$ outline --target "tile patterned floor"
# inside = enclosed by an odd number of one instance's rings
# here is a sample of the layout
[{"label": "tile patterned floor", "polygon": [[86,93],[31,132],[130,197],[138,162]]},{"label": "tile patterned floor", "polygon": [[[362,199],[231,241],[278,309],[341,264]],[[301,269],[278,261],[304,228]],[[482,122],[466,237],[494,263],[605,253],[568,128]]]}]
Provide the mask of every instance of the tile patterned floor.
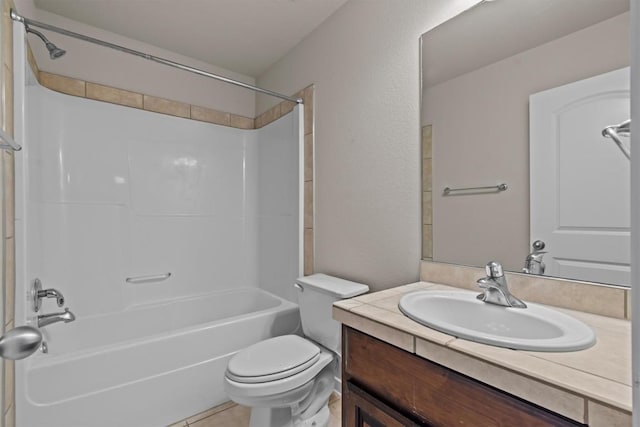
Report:
[{"label": "tile patterned floor", "polygon": [[[228,402],[209,410],[193,416],[183,421],[173,424],[169,427],[249,427],[250,408],[230,402]],[[335,393],[331,397],[329,406],[331,414],[329,427],[341,427],[341,397]]]}]

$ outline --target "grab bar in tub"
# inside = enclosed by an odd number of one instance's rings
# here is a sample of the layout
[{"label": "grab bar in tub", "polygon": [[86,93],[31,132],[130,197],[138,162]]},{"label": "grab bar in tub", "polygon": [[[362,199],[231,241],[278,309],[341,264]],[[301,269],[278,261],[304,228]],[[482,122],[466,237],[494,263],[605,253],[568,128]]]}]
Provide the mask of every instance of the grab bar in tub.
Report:
[{"label": "grab bar in tub", "polygon": [[139,284],[164,281],[171,277],[171,273],[167,271],[167,273],[155,275],[138,276],[130,277],[126,278],[126,283]]}]

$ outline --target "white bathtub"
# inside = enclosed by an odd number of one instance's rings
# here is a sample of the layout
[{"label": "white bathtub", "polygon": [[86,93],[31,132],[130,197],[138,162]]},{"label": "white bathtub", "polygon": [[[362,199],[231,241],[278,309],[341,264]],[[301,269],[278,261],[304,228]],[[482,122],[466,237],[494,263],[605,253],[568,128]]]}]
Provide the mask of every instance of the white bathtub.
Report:
[{"label": "white bathtub", "polygon": [[18,378],[25,379],[17,382],[18,427],[82,427],[119,426],[154,427],[165,426],[228,400],[223,390],[222,381],[228,360],[237,351],[251,344],[270,337],[294,332],[298,328],[299,318],[297,305],[256,288],[244,288],[238,290],[219,292],[152,305],[138,306],[118,314],[81,318],[69,324],[58,323],[47,327],[49,353],[36,355],[17,364]]}]

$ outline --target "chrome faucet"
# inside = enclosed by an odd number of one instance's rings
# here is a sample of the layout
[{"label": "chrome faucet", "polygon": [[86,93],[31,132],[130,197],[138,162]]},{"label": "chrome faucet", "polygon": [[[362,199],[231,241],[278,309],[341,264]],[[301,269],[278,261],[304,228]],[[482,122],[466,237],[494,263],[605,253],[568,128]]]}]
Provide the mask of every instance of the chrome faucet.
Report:
[{"label": "chrome faucet", "polygon": [[543,261],[543,257],[547,252],[541,250],[545,248],[545,243],[540,240],[536,240],[532,245],[532,252],[527,256],[525,261],[525,265],[522,271],[528,274],[543,275],[546,267]]},{"label": "chrome faucet", "polygon": [[65,308],[64,312],[54,313],[37,316],[37,324],[40,328],[54,323],[61,322],[68,323],[73,321],[76,319],[74,314],[67,308]]},{"label": "chrome faucet", "polygon": [[477,280],[477,285],[485,291],[477,296],[477,298],[487,303],[499,305],[507,307],[522,308],[527,308],[526,304],[511,294],[508,289],[506,280],[502,267],[498,262],[492,261],[485,266],[487,277]]},{"label": "chrome faucet", "polygon": [[38,312],[40,310],[42,303],[42,298],[55,298],[57,303],[58,307],[62,307],[65,301],[64,297],[61,292],[57,290],[52,288],[43,290],[41,281],[39,279],[35,279],[33,286],[32,294],[33,304],[34,311]]}]

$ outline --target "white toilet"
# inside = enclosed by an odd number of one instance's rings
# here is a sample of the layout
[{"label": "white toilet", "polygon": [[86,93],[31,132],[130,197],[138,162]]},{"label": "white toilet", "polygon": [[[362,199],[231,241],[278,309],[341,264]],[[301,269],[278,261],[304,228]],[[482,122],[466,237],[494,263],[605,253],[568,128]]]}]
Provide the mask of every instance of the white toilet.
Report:
[{"label": "white toilet", "polygon": [[368,292],[368,286],[322,274],[316,274],[296,279],[302,327],[305,338],[295,335],[280,336],[257,343],[237,353],[229,362],[224,380],[226,393],[233,401],[252,408],[250,427],[327,427],[329,420],[328,400],[333,390],[339,367],[338,359],[341,354],[341,324],[332,319],[332,303],[341,299],[349,298]]}]

